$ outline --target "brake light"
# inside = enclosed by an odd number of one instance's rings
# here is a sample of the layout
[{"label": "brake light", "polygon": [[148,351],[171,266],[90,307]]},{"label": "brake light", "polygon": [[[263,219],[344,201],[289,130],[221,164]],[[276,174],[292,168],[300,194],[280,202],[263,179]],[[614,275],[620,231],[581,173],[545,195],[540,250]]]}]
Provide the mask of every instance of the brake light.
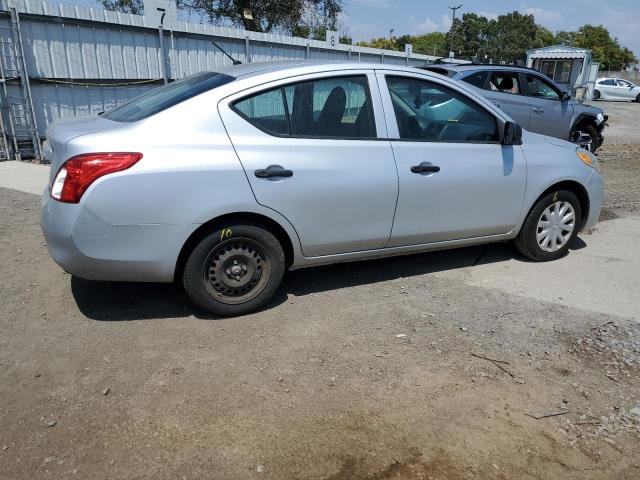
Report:
[{"label": "brake light", "polygon": [[94,181],[103,176],[128,169],[142,158],[142,153],[120,152],[114,153],[94,153],[78,155],[67,160],[60,168],[51,187],[51,197],[59,201],[69,203],[78,203],[83,194]]}]

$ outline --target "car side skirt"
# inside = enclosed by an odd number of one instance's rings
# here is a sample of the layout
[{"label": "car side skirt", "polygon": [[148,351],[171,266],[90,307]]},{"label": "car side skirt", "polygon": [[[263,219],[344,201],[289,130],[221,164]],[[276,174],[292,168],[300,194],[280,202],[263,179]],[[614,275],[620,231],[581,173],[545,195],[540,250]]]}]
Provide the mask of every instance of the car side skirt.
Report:
[{"label": "car side skirt", "polygon": [[383,258],[433,251],[437,251],[490,243],[505,242],[511,240],[516,236],[517,232],[515,230],[505,234],[478,237],[413,245],[394,247],[390,247],[379,249],[345,253],[313,257],[298,257],[291,266],[289,270],[294,270],[322,265],[337,263],[353,262],[363,260]]}]

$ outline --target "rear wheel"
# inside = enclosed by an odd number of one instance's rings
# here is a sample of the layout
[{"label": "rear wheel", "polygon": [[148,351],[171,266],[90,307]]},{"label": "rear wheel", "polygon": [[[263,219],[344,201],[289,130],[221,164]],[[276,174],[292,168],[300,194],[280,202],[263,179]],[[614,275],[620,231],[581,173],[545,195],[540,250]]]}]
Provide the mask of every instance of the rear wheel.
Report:
[{"label": "rear wheel", "polygon": [[214,231],[199,242],[189,256],[186,262],[183,275],[183,282],[186,292],[194,303],[200,307],[216,314],[226,316],[240,315],[254,311],[265,305],[272,297],[281,283],[285,269],[285,259],[282,247],[274,235],[260,226],[246,225],[228,225]]},{"label": "rear wheel", "polygon": [[550,193],[538,201],[529,213],[514,244],[523,255],[533,260],[540,261],[548,261],[557,259],[565,255],[571,243],[577,234],[582,213],[580,202],[572,192],[565,190],[560,190]]},{"label": "rear wheel", "polygon": [[594,90],[593,96],[593,100],[599,100],[601,96],[600,92],[598,90]]}]

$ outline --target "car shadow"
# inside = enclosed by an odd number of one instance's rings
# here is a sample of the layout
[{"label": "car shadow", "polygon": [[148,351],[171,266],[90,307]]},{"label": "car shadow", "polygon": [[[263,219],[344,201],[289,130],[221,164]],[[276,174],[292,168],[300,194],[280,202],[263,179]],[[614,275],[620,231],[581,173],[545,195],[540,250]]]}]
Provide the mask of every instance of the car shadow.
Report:
[{"label": "car shadow", "polygon": [[[526,263],[531,261],[521,256],[510,244],[503,243],[461,248],[449,250],[322,266],[288,272],[281,288],[272,301],[263,308],[267,310],[287,301],[289,294],[298,297],[320,292],[452,270],[514,259]],[[109,282],[90,281],[73,276],[71,280],[71,291],[79,309],[87,318],[99,321],[125,321],[170,318],[195,317],[201,319],[213,320],[221,318],[212,315],[194,306],[180,286],[172,284]],[[571,246],[571,250],[578,250],[587,246],[578,236]]]}]

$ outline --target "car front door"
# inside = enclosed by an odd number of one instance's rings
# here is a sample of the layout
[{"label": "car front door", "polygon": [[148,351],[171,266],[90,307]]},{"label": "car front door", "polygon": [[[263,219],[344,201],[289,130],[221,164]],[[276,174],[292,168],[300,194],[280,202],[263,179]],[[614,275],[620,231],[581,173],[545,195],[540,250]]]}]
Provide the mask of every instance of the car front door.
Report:
[{"label": "car front door", "polygon": [[524,129],[529,129],[532,113],[531,106],[526,98],[522,96],[522,90],[518,74],[513,72],[503,71],[494,71],[489,74],[484,87],[484,96],[490,100],[499,108],[503,110]]},{"label": "car front door", "polygon": [[230,97],[219,104],[219,110],[228,133],[246,173],[257,202],[278,212],[288,219],[298,233],[304,255],[310,257],[382,248],[389,240],[398,190],[398,179],[391,146],[387,140],[379,92],[373,72],[353,70],[346,74],[327,73],[300,77],[250,89]]},{"label": "car front door", "polygon": [[618,93],[620,99],[631,100],[636,99],[636,94],[634,94],[634,85],[629,82],[625,80],[617,80],[616,83]]},{"label": "car front door", "polygon": [[471,96],[436,78],[380,70],[377,74],[382,93],[387,127],[397,166],[400,185],[397,207],[389,246],[402,246],[503,234],[513,229],[521,213],[526,181],[526,164],[520,147],[500,145],[498,130],[500,125],[493,113]]},{"label": "car front door", "polygon": [[530,130],[534,132],[567,140],[570,140],[570,134],[574,112],[571,103],[567,100],[562,100],[562,92],[540,76],[533,73],[525,73],[521,75],[522,77],[522,82],[524,86],[524,92],[531,106],[532,115],[531,118]]}]

